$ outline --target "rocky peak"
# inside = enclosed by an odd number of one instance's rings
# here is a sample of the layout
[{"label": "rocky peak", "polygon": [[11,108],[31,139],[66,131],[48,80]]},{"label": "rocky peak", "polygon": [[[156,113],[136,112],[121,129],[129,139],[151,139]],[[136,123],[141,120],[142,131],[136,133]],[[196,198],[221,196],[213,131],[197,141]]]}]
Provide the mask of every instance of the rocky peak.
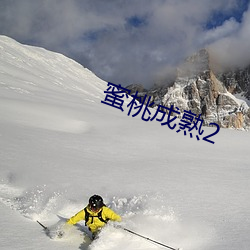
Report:
[{"label": "rocky peak", "polygon": [[209,54],[207,50],[206,49],[202,49],[193,55],[187,58],[184,63],[183,63],[178,67],[177,72],[177,77],[194,77],[194,76],[206,74],[207,70],[208,72],[210,68],[209,63]]},{"label": "rocky peak", "polygon": [[204,125],[208,125],[213,122],[218,124],[222,127],[229,128],[237,128],[241,129],[250,127],[250,110],[246,102],[243,100],[237,98],[232,94],[239,93],[244,93],[245,97],[250,97],[250,67],[240,71],[232,71],[221,74],[215,74],[212,68],[210,57],[208,50],[203,49],[188,58],[177,68],[177,76],[174,82],[169,86],[155,87],[149,90],[143,89],[143,92],[134,86],[133,91],[141,92],[141,96],[146,94],[152,96],[155,103],[158,104],[169,107],[172,105],[179,108],[182,113],[180,118],[185,110],[190,111],[198,115],[201,114],[201,116],[204,121]]},{"label": "rocky peak", "polygon": [[[209,123],[214,122],[218,124],[222,127],[231,128],[246,128],[250,126],[249,108],[247,104],[244,100],[237,99],[233,94],[237,88],[245,87],[245,85],[249,84],[249,74],[241,72],[241,74],[231,73],[230,77],[225,78],[231,80],[226,82],[225,82],[214,73],[210,64],[210,56],[207,50],[203,49],[186,60],[180,67],[178,71],[179,73],[173,85],[164,96],[164,105],[174,104],[176,106],[183,112],[185,110],[190,110],[194,113],[201,114],[205,124],[209,126]],[[233,88],[233,92],[228,90]]]}]

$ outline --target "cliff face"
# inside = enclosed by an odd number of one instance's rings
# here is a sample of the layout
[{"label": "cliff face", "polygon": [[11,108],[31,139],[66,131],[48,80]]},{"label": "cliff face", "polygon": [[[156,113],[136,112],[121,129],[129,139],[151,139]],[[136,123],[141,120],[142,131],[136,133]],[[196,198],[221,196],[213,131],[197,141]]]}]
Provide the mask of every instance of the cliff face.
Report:
[{"label": "cliff face", "polygon": [[156,104],[160,104],[167,106],[173,105],[179,108],[182,112],[185,110],[189,111],[190,110],[197,115],[201,114],[204,121],[204,125],[209,125],[209,123],[214,122],[225,128],[236,128],[241,129],[250,127],[250,110],[247,104],[244,100],[235,97],[233,94],[240,94],[246,98],[250,97],[249,84],[250,86],[250,67],[243,70],[234,71],[219,74],[215,74],[211,68],[208,51],[203,49],[186,60],[177,70],[177,76],[173,84],[169,87],[155,87],[147,91],[143,91],[142,95],[146,94],[152,96]]},{"label": "cliff face", "polygon": [[247,99],[250,100],[250,66],[247,67],[243,69],[241,69],[231,70],[218,75],[218,79],[223,82],[230,93],[235,94],[240,94]]}]

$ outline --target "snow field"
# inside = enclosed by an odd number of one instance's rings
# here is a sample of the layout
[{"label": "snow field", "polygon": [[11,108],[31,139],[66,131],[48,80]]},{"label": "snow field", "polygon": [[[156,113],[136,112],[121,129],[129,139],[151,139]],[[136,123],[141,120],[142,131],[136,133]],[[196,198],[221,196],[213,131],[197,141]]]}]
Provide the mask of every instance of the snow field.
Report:
[{"label": "snow field", "polygon": [[[49,239],[35,220],[37,220],[54,229],[63,222],[57,215],[68,218],[86,206],[89,196],[96,194],[102,195],[106,204],[123,217],[122,226],[145,236],[174,247],[180,247],[186,250],[207,250],[218,249],[222,250],[249,249],[249,221],[250,215],[249,190],[249,141],[250,137],[248,132],[228,130],[222,130],[214,137],[215,144],[199,141],[177,133],[156,122],[144,122],[139,117],[131,118],[125,113],[101,103],[107,84],[82,66],[61,55],[38,48],[21,45],[7,37],[0,37],[0,196],[1,226],[0,249],[92,249],[96,250],[111,249],[129,250],[134,249],[162,249],[161,247],[109,225],[101,233],[99,238],[91,244],[85,235],[86,229],[83,222],[69,230],[62,239]],[[208,135],[215,128],[204,128]]]}]

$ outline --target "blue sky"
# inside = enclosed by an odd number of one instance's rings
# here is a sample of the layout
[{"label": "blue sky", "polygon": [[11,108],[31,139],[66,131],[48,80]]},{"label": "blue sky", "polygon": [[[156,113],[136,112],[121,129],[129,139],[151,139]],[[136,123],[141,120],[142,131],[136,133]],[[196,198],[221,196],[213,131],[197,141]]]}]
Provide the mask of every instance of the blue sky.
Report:
[{"label": "blue sky", "polygon": [[119,84],[126,85],[133,83],[141,83],[148,87],[156,82],[166,81],[174,68],[185,58],[202,48],[210,48],[217,61],[226,64],[245,64],[250,63],[248,53],[250,49],[250,19],[249,0],[143,0],[63,0],[49,0],[43,1],[21,0],[0,0],[0,34],[7,35],[21,42],[39,46],[62,53],[76,60],[103,79]]},{"label": "blue sky", "polygon": [[209,29],[216,28],[217,26],[221,26],[227,20],[228,20],[233,17],[237,22],[241,23],[244,12],[246,12],[248,8],[249,0],[239,0],[238,3],[237,7],[232,9],[229,13],[224,13],[223,10],[218,10],[214,11],[211,15],[211,17],[208,21],[206,25],[206,28]]}]

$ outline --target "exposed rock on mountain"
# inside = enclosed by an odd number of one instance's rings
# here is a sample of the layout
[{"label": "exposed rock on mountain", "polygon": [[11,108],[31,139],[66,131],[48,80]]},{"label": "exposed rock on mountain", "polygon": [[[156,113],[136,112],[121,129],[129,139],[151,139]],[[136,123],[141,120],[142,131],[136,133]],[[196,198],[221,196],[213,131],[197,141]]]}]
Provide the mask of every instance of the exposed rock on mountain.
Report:
[{"label": "exposed rock on mountain", "polygon": [[250,66],[249,66],[244,69],[240,69],[232,70],[225,72],[221,74],[218,74],[218,79],[224,83],[228,91],[233,94],[241,94],[241,95],[249,100],[250,100]]},{"label": "exposed rock on mountain", "polygon": [[[208,125],[213,122],[218,123],[221,127],[230,128],[237,128],[241,129],[250,127],[250,109],[245,100],[239,98],[239,93],[245,98],[250,98],[250,66],[246,69],[221,73],[216,73],[216,75],[212,69],[208,50],[203,49],[186,60],[177,70],[177,77],[171,86],[156,86],[149,90],[145,90],[142,86],[139,89],[138,86],[131,85],[126,88],[133,89],[132,93],[139,91],[141,96],[146,94],[153,97],[154,103],[169,107],[172,105],[179,108],[183,115],[184,110],[191,111],[197,115],[201,114],[201,116],[204,121],[204,125]],[[232,94],[238,94],[238,98],[237,98]]]}]

